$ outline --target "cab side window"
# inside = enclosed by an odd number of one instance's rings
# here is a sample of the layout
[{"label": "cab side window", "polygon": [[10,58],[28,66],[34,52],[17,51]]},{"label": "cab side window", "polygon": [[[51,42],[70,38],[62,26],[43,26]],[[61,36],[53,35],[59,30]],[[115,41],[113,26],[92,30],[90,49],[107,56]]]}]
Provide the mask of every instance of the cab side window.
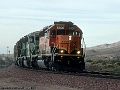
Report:
[{"label": "cab side window", "polygon": [[34,43],[34,36],[31,36],[29,37],[30,43]]},{"label": "cab side window", "polygon": [[56,35],[56,31],[55,30],[51,30],[50,37],[54,38]]},{"label": "cab side window", "polygon": [[80,32],[78,31],[76,31],[76,36],[80,36]]}]

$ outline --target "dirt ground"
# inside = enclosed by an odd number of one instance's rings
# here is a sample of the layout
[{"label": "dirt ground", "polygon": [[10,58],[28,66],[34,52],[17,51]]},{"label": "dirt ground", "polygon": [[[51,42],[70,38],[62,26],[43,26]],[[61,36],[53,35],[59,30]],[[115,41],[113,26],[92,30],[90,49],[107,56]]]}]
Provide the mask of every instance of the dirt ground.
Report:
[{"label": "dirt ground", "polygon": [[54,85],[47,84],[47,85],[43,83],[44,84],[40,84],[35,82],[31,82],[25,81],[19,78],[15,78],[14,76],[10,76],[9,73],[8,71],[7,73],[7,68],[5,69],[0,69],[0,90],[84,90],[82,89],[78,89],[66,87],[62,86]]}]

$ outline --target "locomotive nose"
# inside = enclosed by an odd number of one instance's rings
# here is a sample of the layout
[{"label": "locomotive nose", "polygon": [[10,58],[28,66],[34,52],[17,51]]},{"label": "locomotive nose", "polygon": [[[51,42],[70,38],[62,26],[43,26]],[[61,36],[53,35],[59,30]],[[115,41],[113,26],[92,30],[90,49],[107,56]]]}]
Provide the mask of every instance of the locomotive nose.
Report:
[{"label": "locomotive nose", "polygon": [[[80,45],[79,38],[80,37],[77,37],[69,35],[57,35],[57,39],[56,42],[58,46],[58,50],[59,49],[63,50],[68,51],[66,52],[70,54],[72,51],[77,50],[78,51],[77,54],[80,54],[79,47],[80,49],[79,43]],[[76,53],[75,51],[74,53]],[[63,52],[63,51],[62,50],[62,52]]]}]

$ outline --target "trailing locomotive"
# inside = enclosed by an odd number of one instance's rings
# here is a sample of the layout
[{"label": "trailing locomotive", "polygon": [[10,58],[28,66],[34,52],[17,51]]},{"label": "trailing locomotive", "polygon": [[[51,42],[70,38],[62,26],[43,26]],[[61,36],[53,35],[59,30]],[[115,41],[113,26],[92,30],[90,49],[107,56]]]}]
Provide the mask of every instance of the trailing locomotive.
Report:
[{"label": "trailing locomotive", "polygon": [[23,37],[18,41],[14,47],[14,55],[16,62],[17,65],[23,67],[34,68],[39,69],[43,69],[64,71],[83,71],[85,68],[85,64],[84,60],[85,56],[85,45],[84,41],[83,34],[82,30],[76,25],[75,25],[71,22],[65,22],[59,21],[61,22],[55,22],[53,23],[55,24],[44,27],[42,30],[33,32]]}]

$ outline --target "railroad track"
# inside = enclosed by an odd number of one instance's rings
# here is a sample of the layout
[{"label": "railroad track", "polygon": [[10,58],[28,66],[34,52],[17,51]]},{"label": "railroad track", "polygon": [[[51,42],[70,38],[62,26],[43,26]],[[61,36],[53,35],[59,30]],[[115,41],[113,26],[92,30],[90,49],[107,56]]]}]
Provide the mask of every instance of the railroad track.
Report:
[{"label": "railroad track", "polygon": [[69,75],[81,76],[90,77],[102,78],[115,79],[120,79],[120,74],[118,74],[116,73],[117,74],[113,73],[101,72],[99,72],[88,71],[78,72],[80,73],[76,72],[72,72],[62,71],[53,71],[43,70],[37,69],[39,70],[35,69],[31,68],[32,69],[28,68],[25,68],[15,65],[17,69],[18,68],[26,70],[40,72],[49,73],[56,74]]}]

